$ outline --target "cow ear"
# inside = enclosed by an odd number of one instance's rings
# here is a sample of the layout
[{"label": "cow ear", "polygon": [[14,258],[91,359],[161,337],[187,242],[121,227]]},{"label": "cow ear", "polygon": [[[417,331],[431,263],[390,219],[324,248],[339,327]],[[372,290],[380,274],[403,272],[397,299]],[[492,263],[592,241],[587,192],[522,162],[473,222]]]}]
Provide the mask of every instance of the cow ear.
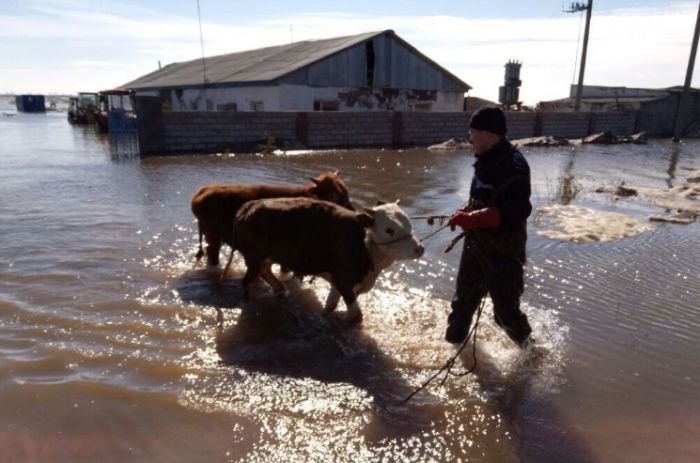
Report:
[{"label": "cow ear", "polygon": [[371,208],[363,207],[362,206],[362,211],[371,217],[374,217],[376,213],[376,211]]},{"label": "cow ear", "polygon": [[387,204],[383,201],[379,200],[376,202],[376,206],[381,206],[385,204]]},{"label": "cow ear", "polygon": [[310,181],[316,185],[317,186],[319,186],[321,182],[319,182],[321,181],[315,178],[310,178]]},{"label": "cow ear", "polygon": [[374,218],[366,212],[361,212],[363,213],[358,213],[356,216],[361,225],[365,228],[369,228],[373,226],[374,224]]},{"label": "cow ear", "polygon": [[400,199],[397,199],[394,204],[398,205],[400,201]]}]

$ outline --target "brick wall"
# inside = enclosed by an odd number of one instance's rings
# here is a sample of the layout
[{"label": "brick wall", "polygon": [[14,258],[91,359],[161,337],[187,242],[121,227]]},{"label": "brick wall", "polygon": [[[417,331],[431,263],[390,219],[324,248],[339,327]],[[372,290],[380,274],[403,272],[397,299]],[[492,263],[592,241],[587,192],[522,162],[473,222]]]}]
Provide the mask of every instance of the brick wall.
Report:
[{"label": "brick wall", "polygon": [[[295,113],[291,112],[160,112],[157,102],[139,103],[139,140],[142,154],[215,152],[224,150],[255,151],[264,143],[263,134],[268,131],[275,138],[277,146],[291,148],[304,146],[312,149],[335,148],[425,146],[453,138],[467,138],[470,113],[334,112]],[[593,113],[525,112],[508,112],[509,139],[515,139],[540,135],[550,135],[569,138],[578,138],[594,132],[609,130],[617,134],[630,134],[639,123],[638,112]]]}]

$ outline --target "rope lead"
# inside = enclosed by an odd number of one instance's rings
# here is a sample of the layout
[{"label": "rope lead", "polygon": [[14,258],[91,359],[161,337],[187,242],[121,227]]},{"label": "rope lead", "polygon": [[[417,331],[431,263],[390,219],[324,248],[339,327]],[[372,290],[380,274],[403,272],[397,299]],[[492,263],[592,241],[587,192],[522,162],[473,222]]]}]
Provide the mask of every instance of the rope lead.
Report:
[{"label": "rope lead", "polygon": [[[401,406],[405,404],[417,394],[424,389],[436,378],[443,372],[446,371],[445,376],[440,383],[440,386],[444,385],[449,375],[460,377],[466,376],[474,371],[477,367],[476,346],[477,334],[477,330],[480,318],[484,305],[484,298],[482,298],[478,309],[475,323],[457,351],[445,364],[444,366],[429,378],[420,386],[402,400],[393,404],[388,404],[391,406]],[[473,347],[472,352],[473,364],[467,371],[460,373],[453,373],[451,370],[456,360],[468,343],[471,337],[473,340]]]}]

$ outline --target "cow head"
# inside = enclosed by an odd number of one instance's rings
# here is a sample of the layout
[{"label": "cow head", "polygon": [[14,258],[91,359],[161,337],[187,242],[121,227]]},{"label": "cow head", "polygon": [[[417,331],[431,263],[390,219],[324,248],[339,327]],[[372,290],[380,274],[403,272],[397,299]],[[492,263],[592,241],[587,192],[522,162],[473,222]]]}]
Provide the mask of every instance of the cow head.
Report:
[{"label": "cow head", "polygon": [[334,172],[327,172],[310,179],[312,183],[309,187],[310,197],[335,203],[350,210],[355,210],[350,202],[348,191],[344,183],[341,179],[338,171]]},{"label": "cow head", "polygon": [[366,208],[357,215],[358,219],[367,230],[368,237],[380,250],[384,254],[392,260],[418,259],[424,254],[424,248],[421,242],[413,233],[411,222],[409,218],[398,205],[398,201],[391,203],[382,204],[371,208]]}]

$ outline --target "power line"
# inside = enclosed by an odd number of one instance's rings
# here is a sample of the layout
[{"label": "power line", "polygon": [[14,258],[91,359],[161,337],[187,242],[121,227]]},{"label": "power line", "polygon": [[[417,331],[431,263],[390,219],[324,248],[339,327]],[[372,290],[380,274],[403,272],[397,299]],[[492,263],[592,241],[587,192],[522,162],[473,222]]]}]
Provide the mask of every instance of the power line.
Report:
[{"label": "power line", "polygon": [[206,89],[207,80],[206,73],[206,69],[204,49],[202,28],[201,19],[201,15],[200,4],[199,0],[197,0],[197,7],[199,27],[202,62],[203,86],[203,93],[204,99],[205,109],[207,108]]}]

